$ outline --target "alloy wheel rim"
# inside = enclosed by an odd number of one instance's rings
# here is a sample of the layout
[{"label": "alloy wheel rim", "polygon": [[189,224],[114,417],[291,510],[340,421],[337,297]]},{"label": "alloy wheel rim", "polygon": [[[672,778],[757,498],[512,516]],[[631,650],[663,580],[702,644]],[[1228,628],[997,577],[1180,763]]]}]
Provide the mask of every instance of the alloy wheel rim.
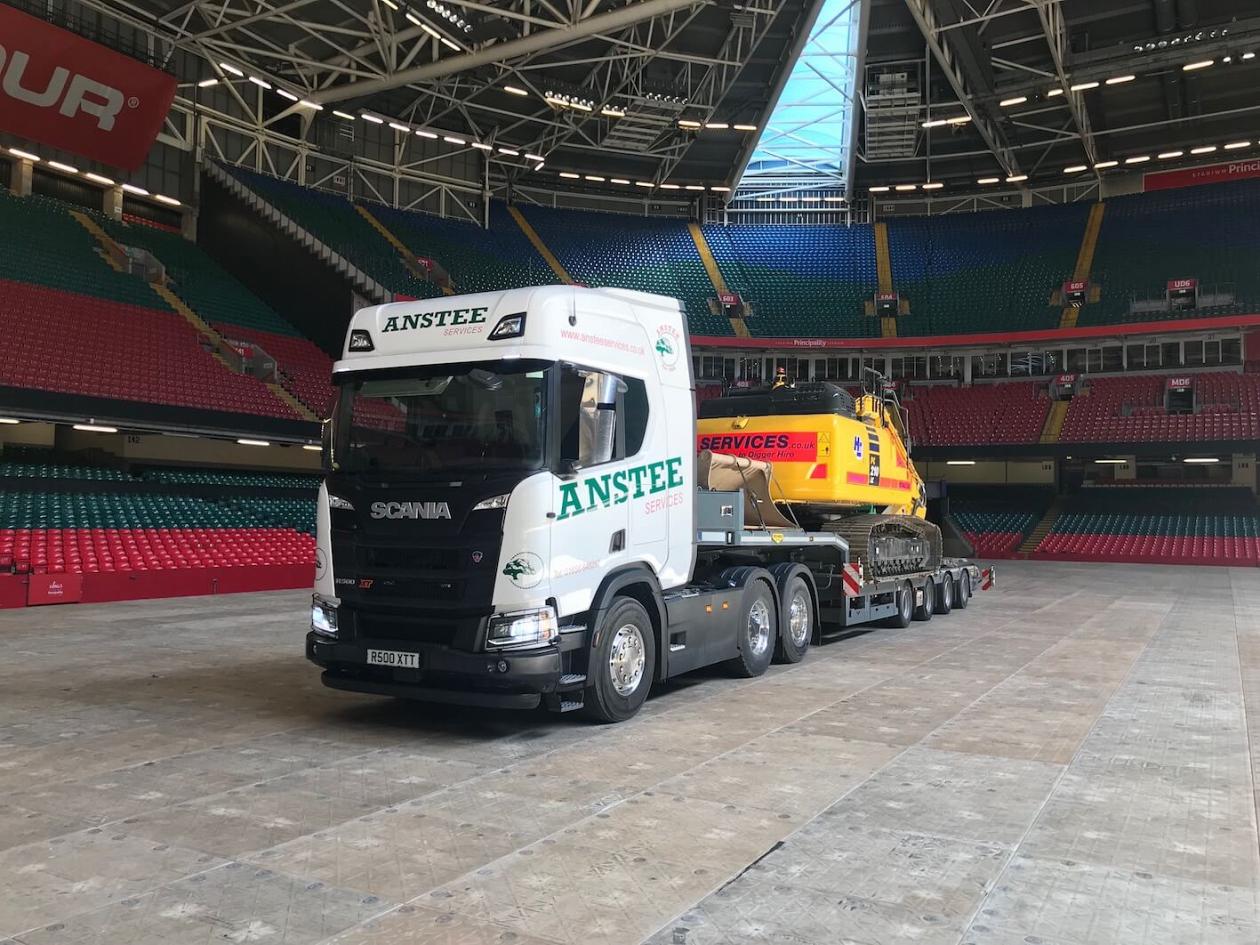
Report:
[{"label": "alloy wheel rim", "polygon": [[641,630],[633,624],[624,624],[615,632],[610,649],[609,661],[610,677],[614,688],[621,696],[628,696],[638,688],[644,673],[646,652]]}]

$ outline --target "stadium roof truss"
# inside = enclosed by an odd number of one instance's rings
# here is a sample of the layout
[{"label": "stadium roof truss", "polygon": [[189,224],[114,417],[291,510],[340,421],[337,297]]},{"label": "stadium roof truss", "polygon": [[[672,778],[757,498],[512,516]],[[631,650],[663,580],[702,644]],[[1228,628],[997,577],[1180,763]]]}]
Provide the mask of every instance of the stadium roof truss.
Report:
[{"label": "stadium roof truss", "polygon": [[[287,142],[315,140],[308,128],[337,112],[357,118],[363,111],[406,125],[440,130],[485,146],[487,178],[497,183],[544,183],[532,161],[514,160],[511,151],[545,156],[548,175],[567,170],[662,182],[670,179],[729,184],[750,134],[731,125],[759,126],[788,49],[821,0],[293,0],[70,0],[70,5],[106,16],[148,36],[154,60],[201,63],[181,76],[180,105],[205,113],[195,84],[213,79],[232,97],[231,107],[211,106],[259,137],[274,133]],[[398,156],[399,168],[423,175],[437,158],[403,133]]]}]

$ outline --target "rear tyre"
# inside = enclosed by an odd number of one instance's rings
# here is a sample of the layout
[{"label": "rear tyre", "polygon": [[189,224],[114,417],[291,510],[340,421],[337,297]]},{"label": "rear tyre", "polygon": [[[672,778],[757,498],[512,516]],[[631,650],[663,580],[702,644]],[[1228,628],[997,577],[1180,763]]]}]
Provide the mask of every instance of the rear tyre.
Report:
[{"label": "rear tyre", "polygon": [[914,609],[914,620],[922,622],[926,622],[931,620],[935,610],[935,585],[930,578],[924,580],[922,590],[922,603]]},{"label": "rear tyre", "polygon": [[597,641],[590,655],[587,686],[584,692],[584,713],[593,720],[604,723],[625,721],[637,713],[645,700],[654,678],[656,651],[652,623],[642,604],[630,597],[616,598],[596,629]]},{"label": "rear tyre", "polygon": [[964,569],[961,573],[955,597],[954,606],[957,609],[966,609],[969,603],[971,595],[971,581],[969,572]]},{"label": "rear tyre", "polygon": [[764,580],[753,580],[744,589],[736,625],[739,654],[729,662],[732,672],[741,677],[750,678],[762,675],[769,667],[775,651],[778,626],[777,609],[773,593]]},{"label": "rear tyre", "polygon": [[948,615],[953,608],[955,595],[952,577],[946,573],[937,591],[935,605],[935,613],[941,615]]},{"label": "rear tyre", "polygon": [[779,589],[782,607],[779,623],[779,633],[774,655],[775,662],[795,664],[802,660],[813,638],[815,616],[813,598],[806,580],[800,574],[789,576]]},{"label": "rear tyre", "polygon": [[910,582],[904,582],[896,592],[897,613],[885,622],[887,626],[895,628],[904,628],[910,625],[914,608],[914,593]]}]

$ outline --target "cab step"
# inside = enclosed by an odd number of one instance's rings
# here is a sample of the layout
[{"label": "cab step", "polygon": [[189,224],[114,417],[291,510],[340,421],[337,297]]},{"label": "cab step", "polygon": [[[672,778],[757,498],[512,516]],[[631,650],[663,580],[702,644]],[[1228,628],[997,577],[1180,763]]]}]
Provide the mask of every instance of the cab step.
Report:
[{"label": "cab step", "polygon": [[584,700],[561,700],[559,710],[561,713],[579,710],[584,707]]},{"label": "cab step", "polygon": [[558,686],[560,689],[577,688],[584,687],[586,680],[585,674],[570,673],[562,675],[559,680]]}]

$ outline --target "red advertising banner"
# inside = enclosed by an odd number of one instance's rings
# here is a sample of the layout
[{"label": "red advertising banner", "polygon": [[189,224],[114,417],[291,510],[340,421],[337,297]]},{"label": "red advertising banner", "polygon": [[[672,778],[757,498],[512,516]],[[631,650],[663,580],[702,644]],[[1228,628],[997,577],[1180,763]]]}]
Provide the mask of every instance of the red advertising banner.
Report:
[{"label": "red advertising banner", "polygon": [[1145,192],[1260,177],[1260,159],[1251,159],[1200,167],[1162,172],[1145,173],[1143,185]]},{"label": "red advertising banner", "polygon": [[177,85],[175,77],[8,6],[0,5],[0,130],[129,171],[142,166],[171,106]]},{"label": "red advertising banner", "polygon": [[817,434],[796,432],[767,432],[763,433],[705,434],[697,435],[697,452],[705,450],[755,459],[760,461],[797,462],[813,462],[817,460]]},{"label": "red advertising banner", "polygon": [[1187,290],[1197,288],[1197,279],[1190,278],[1188,279],[1175,279],[1167,281],[1166,286],[1168,291]]},{"label": "red advertising banner", "polygon": [[83,590],[83,575],[68,573],[51,574],[30,574],[28,589],[28,605],[37,605],[67,603],[75,603],[81,601]]},{"label": "red advertising banner", "polygon": [[1188,376],[1180,376],[1176,377],[1170,377],[1167,382],[1167,389],[1188,389],[1192,387],[1192,378]]}]

